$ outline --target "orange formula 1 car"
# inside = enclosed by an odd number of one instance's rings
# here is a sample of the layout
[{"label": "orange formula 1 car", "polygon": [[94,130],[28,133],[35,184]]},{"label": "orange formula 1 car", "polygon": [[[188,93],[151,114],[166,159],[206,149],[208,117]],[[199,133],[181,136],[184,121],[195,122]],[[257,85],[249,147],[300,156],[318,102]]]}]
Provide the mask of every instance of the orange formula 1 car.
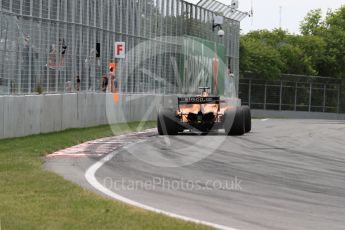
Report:
[{"label": "orange formula 1 car", "polygon": [[201,87],[202,95],[194,97],[184,97],[178,98],[178,109],[168,108],[161,108],[158,114],[157,123],[159,135],[176,135],[185,131],[186,130],[196,130],[205,133],[215,130],[220,130],[224,129],[226,135],[243,135],[251,131],[251,113],[249,107],[245,106],[235,106],[227,105],[226,101],[221,101],[220,97],[214,96],[215,97],[209,96],[208,92],[209,88],[205,87]]}]

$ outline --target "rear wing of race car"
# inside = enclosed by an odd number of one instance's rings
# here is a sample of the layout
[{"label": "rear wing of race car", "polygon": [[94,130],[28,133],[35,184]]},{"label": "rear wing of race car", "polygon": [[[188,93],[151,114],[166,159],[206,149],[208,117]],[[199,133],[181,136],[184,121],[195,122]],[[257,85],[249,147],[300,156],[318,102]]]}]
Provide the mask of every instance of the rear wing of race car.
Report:
[{"label": "rear wing of race car", "polygon": [[181,105],[201,104],[220,104],[220,97],[180,97],[182,98],[178,98],[178,104]]},{"label": "rear wing of race car", "polygon": [[183,105],[200,105],[213,104],[218,105],[219,110],[220,108],[220,97],[182,97],[178,98],[178,108],[180,112],[180,106]]}]

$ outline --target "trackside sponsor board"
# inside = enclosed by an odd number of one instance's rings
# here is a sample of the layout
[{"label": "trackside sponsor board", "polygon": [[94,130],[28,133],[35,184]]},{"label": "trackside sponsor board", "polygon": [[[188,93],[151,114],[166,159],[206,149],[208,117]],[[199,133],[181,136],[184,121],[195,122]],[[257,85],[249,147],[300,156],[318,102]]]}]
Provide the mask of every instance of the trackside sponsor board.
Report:
[{"label": "trackside sponsor board", "polygon": [[211,41],[199,38],[190,36],[185,36],[183,45],[184,61],[180,64],[181,78],[181,82],[183,82],[183,92],[187,92],[191,94],[199,92],[198,87],[210,87],[212,94],[221,96],[224,95],[224,80],[226,72],[227,67],[225,64],[226,62],[225,49],[224,45],[220,43],[216,43]]}]

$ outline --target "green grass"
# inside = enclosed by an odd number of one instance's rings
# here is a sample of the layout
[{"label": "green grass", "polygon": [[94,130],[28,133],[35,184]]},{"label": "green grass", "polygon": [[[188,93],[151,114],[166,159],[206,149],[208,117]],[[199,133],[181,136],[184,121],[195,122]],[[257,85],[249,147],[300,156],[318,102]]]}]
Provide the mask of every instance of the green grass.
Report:
[{"label": "green grass", "polygon": [[[206,227],[178,220],[132,207],[119,202],[106,199],[83,189],[50,172],[44,170],[42,164],[45,155],[86,141],[114,135],[109,126],[103,126],[94,128],[69,130],[62,132],[0,141],[0,229],[4,230],[11,229],[114,229],[209,229]],[[135,129],[137,123],[133,123],[128,126],[124,125],[115,126],[118,134],[128,132]],[[153,127],[154,123],[149,121],[143,128]]]}]

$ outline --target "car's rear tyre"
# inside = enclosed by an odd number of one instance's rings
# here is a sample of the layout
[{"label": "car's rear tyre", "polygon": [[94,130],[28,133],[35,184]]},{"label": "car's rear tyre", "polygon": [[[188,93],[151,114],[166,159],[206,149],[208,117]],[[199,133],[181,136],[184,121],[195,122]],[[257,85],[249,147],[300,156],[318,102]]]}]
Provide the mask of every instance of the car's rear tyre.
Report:
[{"label": "car's rear tyre", "polygon": [[225,116],[224,125],[226,135],[233,136],[240,136],[245,134],[245,115],[243,110],[242,107],[237,107],[235,108],[226,110],[224,116]]},{"label": "car's rear tyre", "polygon": [[247,106],[242,106],[243,112],[244,112],[245,120],[245,132],[247,133],[251,132],[252,128],[252,120],[250,108]]},{"label": "car's rear tyre", "polygon": [[157,120],[157,124],[158,134],[161,135],[177,135],[178,133],[179,128],[178,124],[178,120],[177,120],[175,111],[172,109],[164,108],[159,110]]}]

